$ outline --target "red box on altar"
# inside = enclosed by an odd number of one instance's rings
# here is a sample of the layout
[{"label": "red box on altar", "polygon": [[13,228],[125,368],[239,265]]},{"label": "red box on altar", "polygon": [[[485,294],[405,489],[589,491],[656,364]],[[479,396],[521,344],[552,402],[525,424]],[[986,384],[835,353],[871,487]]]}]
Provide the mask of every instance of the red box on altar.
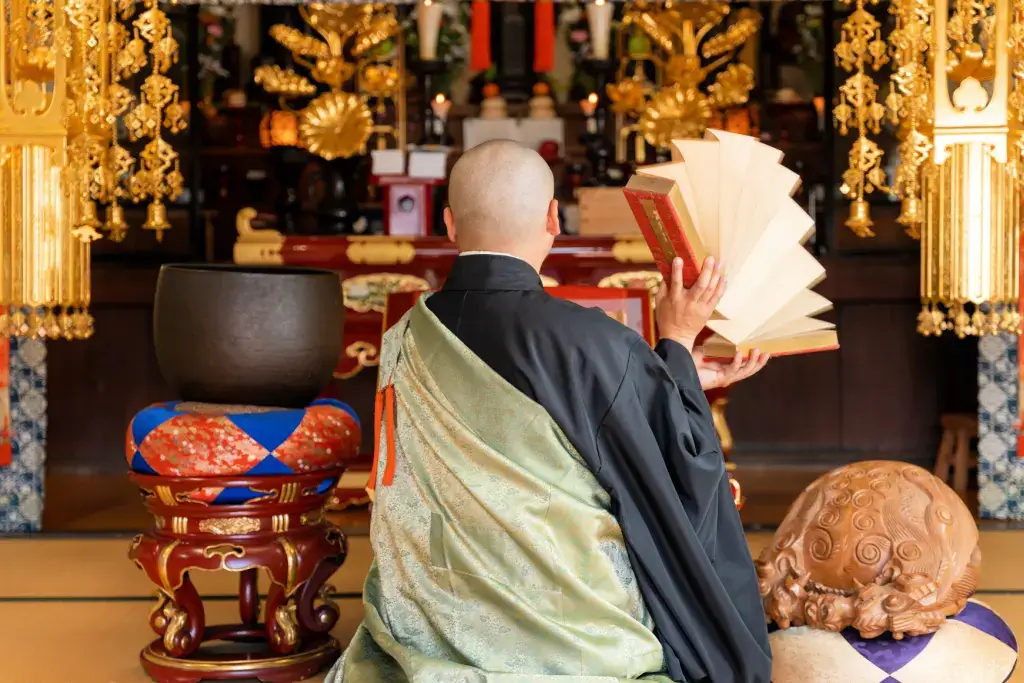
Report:
[{"label": "red box on altar", "polygon": [[384,189],[383,207],[384,221],[384,234],[394,237],[415,238],[433,235],[433,188],[443,184],[444,180],[414,178],[404,176],[378,176],[373,178],[373,182]]}]

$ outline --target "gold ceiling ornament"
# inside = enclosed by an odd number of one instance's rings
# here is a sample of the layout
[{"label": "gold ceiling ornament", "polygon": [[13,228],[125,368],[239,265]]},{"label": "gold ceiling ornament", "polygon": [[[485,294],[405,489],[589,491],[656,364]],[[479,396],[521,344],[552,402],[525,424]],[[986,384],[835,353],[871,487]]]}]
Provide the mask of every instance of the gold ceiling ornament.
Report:
[{"label": "gold ceiling ornament", "polygon": [[900,162],[894,174],[892,190],[901,200],[901,212],[897,219],[911,237],[920,238],[920,226],[924,217],[921,197],[923,173],[932,150],[933,103],[931,79],[928,59],[932,42],[931,19],[933,0],[893,0],[889,10],[895,19],[895,26],[888,39],[892,57],[892,74],[890,78],[890,93],[886,100],[891,122],[899,127],[898,136],[900,140],[898,151]]},{"label": "gold ceiling ornament", "polygon": [[[127,230],[121,201],[151,199],[150,228],[163,229],[170,226],[151,219],[166,216],[162,200],[175,198],[183,185],[175,152],[162,137],[163,129],[176,134],[185,126],[185,109],[179,104],[176,86],[164,75],[177,58],[178,47],[170,32],[170,22],[153,0],[145,2],[130,31],[124,23],[136,15],[136,3],[129,0],[3,0],[0,28],[0,335],[77,339],[90,337],[94,329],[90,312],[90,246],[104,227],[116,238]],[[139,170],[131,153],[120,144],[117,125],[120,120],[150,142],[141,150]],[[152,74],[144,80],[139,96],[121,83],[149,65]],[[106,205],[105,221],[100,218],[100,205]]]},{"label": "gold ceiling ornament", "polygon": [[[1020,203],[1024,164],[1020,129],[1024,119],[1024,6],[1009,0],[893,0],[889,9],[895,19],[893,31],[883,41],[878,24],[859,1],[836,48],[837,63],[853,73],[844,85],[835,120],[841,132],[856,132],[843,189],[853,201],[848,225],[861,236],[873,235],[866,196],[876,189],[894,195],[902,202],[898,221],[921,242],[921,293],[923,306],[917,322],[920,334],[937,335],[949,330],[960,337],[1020,331],[1019,296]],[[890,187],[882,164],[882,150],[870,136],[877,133],[884,117],[894,125],[899,140],[898,161]],[[872,75],[889,57],[892,61],[890,87],[884,106],[877,102],[878,87]]]},{"label": "gold ceiling ornament", "polygon": [[299,5],[299,13],[313,34],[283,25],[274,25],[269,35],[291,52],[296,64],[308,71],[308,77],[274,64],[256,68],[255,80],[266,92],[279,96],[282,108],[287,108],[290,100],[313,98],[298,108],[300,146],[327,160],[350,157],[364,153],[371,138],[375,137],[376,149],[405,148],[405,107],[404,88],[398,87],[404,80],[404,50],[396,7],[391,3]]},{"label": "gold ceiling ornament", "polygon": [[[626,160],[629,137],[633,137],[634,159],[638,164],[646,162],[646,144],[662,149],[674,138],[699,137],[713,118],[732,108],[745,105],[754,84],[754,73],[746,64],[732,63],[740,49],[757,34],[761,24],[761,14],[751,9],[732,10],[727,2],[670,3],[629,2],[625,7],[617,44],[619,66],[617,82],[607,85],[607,93],[617,117],[619,132],[615,155],[620,162]],[[639,37],[650,46],[642,51],[631,45],[630,36]],[[655,77],[652,82],[645,74],[646,64],[653,64]],[[715,72],[714,81],[705,84],[710,74]]]},{"label": "gold ceiling ornament", "polygon": [[68,62],[64,43],[68,30],[63,1],[5,0],[0,17],[0,335],[51,338],[86,338],[92,334],[92,319],[89,315],[89,240],[74,236],[67,205],[63,172],[68,160],[66,112],[68,108],[66,85]]},{"label": "gold ceiling ornament", "polygon": [[1020,334],[1019,273],[1021,178],[1022,157],[1020,127],[1023,111],[1011,104],[1011,97],[1024,74],[1014,67],[1024,56],[1021,52],[1022,13],[1008,0],[959,0],[949,15],[950,0],[936,0],[934,7],[933,97],[934,101],[933,146],[929,172],[923,174],[924,218],[921,232],[923,308],[918,320],[918,331],[928,336],[950,330],[959,337],[1002,333]]},{"label": "gold ceiling ornament", "polygon": [[849,153],[849,168],[843,173],[841,191],[852,200],[850,214],[845,224],[860,237],[874,236],[867,197],[876,190],[887,191],[885,171],[882,165],[884,152],[869,135],[879,133],[886,114],[885,106],[877,100],[879,87],[869,72],[880,70],[888,61],[888,47],[881,35],[881,24],[867,8],[877,4],[879,0],[856,0],[853,10],[842,26],[840,39],[834,50],[837,65],[851,74],[839,88],[839,102],[832,111],[840,135],[849,135],[852,131],[856,136]]},{"label": "gold ceiling ornament", "polygon": [[[103,229],[114,242],[123,240],[129,228],[124,215],[124,203],[148,203],[144,229],[154,230],[158,241],[170,226],[165,202],[174,200],[182,193],[184,182],[177,153],[164,136],[181,133],[187,125],[187,108],[180,102],[179,87],[166,75],[179,58],[179,46],[173,35],[170,19],[154,0],[137,3],[130,0],[68,0],[68,16],[72,28],[70,69],[68,74],[70,155],[69,178],[71,205],[75,230],[88,232]],[[132,144],[145,141],[136,157],[122,145],[118,135],[118,125],[122,122]],[[124,83],[142,80],[138,92],[132,92]],[[99,204],[106,207],[104,221],[100,220]]]}]

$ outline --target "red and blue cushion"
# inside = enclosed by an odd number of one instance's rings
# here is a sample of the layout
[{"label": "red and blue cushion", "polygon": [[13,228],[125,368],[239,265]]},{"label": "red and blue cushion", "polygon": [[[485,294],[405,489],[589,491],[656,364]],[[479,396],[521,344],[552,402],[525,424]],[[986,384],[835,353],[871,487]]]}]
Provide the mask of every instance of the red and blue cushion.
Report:
[{"label": "red and blue cushion", "polygon": [[[335,399],[320,399],[303,409],[284,409],[187,403],[178,401],[156,404],[142,410],[133,419],[126,433],[126,457],[131,470],[141,474],[171,477],[277,476],[326,470],[350,463],[357,458],[361,440],[359,421],[351,407]],[[191,500],[213,504],[239,504],[264,496],[263,492],[244,487],[208,487],[189,494]],[[336,484],[337,477],[327,477],[319,488],[321,493]]]},{"label": "red and blue cushion", "polygon": [[972,600],[961,613],[951,618],[935,633],[896,640],[887,635],[872,639],[861,638],[853,628],[837,633],[801,627],[775,631],[770,634],[773,662],[772,683],[831,683],[838,680],[847,683],[1005,683],[1011,677],[1018,658],[1017,642],[1007,623],[983,603]]}]

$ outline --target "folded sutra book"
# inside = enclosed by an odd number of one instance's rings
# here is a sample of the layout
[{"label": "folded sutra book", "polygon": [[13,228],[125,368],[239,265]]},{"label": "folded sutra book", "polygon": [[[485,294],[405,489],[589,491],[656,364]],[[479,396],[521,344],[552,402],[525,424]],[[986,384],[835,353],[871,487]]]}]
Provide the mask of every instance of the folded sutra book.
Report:
[{"label": "folded sutra book", "polygon": [[674,140],[673,162],[640,167],[625,188],[626,198],[658,266],[667,281],[673,259],[678,256],[684,260],[684,285],[692,286],[707,255],[716,257],[728,277],[728,287],[708,325],[713,334],[704,342],[704,353],[711,357],[731,357],[736,353],[757,349],[777,356],[838,349],[838,340],[834,325],[814,317],[832,308],[832,303],[812,290],[825,276],[824,268],[803,245],[814,231],[814,220],[791,198],[801,183],[798,175],[781,165],[782,153],[752,137],[709,129],[703,139]]}]

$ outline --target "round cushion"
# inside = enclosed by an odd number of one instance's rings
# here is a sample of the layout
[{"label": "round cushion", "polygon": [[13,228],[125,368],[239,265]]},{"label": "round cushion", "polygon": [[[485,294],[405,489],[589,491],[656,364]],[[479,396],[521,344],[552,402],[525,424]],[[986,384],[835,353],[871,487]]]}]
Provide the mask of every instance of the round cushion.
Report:
[{"label": "round cushion", "polygon": [[962,613],[950,618],[936,633],[896,640],[889,635],[863,640],[853,628],[837,634],[803,627],[775,631],[770,634],[773,662],[772,683],[1005,683],[1012,674],[1017,660],[1017,642],[1008,625],[986,605],[972,599]]},{"label": "round cushion", "polygon": [[[126,457],[132,471],[142,474],[173,477],[250,476],[277,476],[331,469],[357,458],[361,440],[359,421],[351,407],[332,399],[320,399],[303,409],[285,409],[188,403],[178,401],[156,404],[140,411],[132,420],[126,435]],[[188,495],[194,501],[218,504],[240,504],[265,494],[251,489],[227,489],[211,487]],[[333,480],[327,478],[320,488],[325,491],[333,485]]]}]

